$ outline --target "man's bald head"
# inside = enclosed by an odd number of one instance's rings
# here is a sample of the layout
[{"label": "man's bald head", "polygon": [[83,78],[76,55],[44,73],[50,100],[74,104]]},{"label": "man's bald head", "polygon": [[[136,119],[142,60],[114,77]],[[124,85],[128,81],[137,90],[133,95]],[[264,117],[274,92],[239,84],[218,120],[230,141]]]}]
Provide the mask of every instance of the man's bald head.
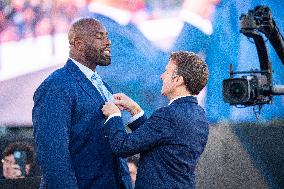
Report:
[{"label": "man's bald head", "polygon": [[86,66],[92,70],[95,71],[97,65],[102,66],[106,66],[110,64],[110,60],[111,56],[110,51],[110,46],[111,42],[108,38],[108,34],[104,26],[97,20],[93,18],[82,18],[73,23],[69,31],[68,36],[70,47],[69,57],[75,60]]},{"label": "man's bald head", "polygon": [[69,44],[74,44],[74,39],[77,37],[83,38],[87,38],[88,36],[93,35],[101,28],[104,26],[97,20],[93,18],[82,18],[73,23],[69,31],[68,36]]}]

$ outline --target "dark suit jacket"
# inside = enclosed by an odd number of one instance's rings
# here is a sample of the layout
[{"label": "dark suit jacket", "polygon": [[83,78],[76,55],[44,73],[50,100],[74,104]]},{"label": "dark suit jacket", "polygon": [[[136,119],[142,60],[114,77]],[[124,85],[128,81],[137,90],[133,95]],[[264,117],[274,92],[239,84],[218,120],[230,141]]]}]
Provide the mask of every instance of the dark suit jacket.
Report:
[{"label": "dark suit jacket", "polygon": [[120,117],[112,117],[106,124],[106,128],[111,146],[112,150],[117,154],[123,156],[129,156],[140,152],[140,158],[135,189],[187,189],[194,188],[195,182],[195,176],[194,171],[199,157],[203,151],[208,139],[208,124],[206,120],[204,111],[197,103],[196,97],[183,97],[176,100],[170,105],[157,110],[153,114],[148,120],[144,116],[136,120],[129,127],[135,132],[128,134],[126,133]]},{"label": "dark suit jacket", "polygon": [[51,74],[39,87],[34,94],[34,98],[33,119],[36,156],[43,173],[42,188],[89,188],[107,189],[111,188],[116,189],[121,181],[120,176],[122,176],[127,188],[131,188],[131,184],[127,165],[125,161],[117,158],[112,152],[104,128],[104,123],[105,119],[101,111],[101,108],[104,102],[98,91],[73,62],[69,59],[65,66]]}]

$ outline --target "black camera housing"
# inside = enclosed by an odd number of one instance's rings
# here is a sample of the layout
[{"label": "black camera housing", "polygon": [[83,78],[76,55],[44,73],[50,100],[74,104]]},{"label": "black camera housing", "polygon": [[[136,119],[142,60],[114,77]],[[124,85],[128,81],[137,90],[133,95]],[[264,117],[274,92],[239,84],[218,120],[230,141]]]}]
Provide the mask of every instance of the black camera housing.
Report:
[{"label": "black camera housing", "polygon": [[232,105],[241,105],[248,106],[253,105],[256,103],[266,103],[268,99],[265,95],[265,90],[262,90],[267,87],[268,83],[266,77],[262,75],[251,75],[249,76],[243,76],[240,78],[235,78],[223,80],[223,89],[222,89],[224,101],[229,104]]},{"label": "black camera housing", "polygon": [[[274,20],[273,21],[271,10],[266,6],[256,6],[253,10],[249,10],[247,14],[242,14],[240,18],[241,22],[241,27],[240,32],[249,38],[253,39],[257,50],[260,66],[260,70],[242,71],[233,71],[232,64],[230,64],[230,78],[223,80],[222,90],[224,102],[231,104],[229,105],[244,106],[253,106],[257,105],[270,104],[272,103],[273,95],[284,95],[284,86],[273,86],[272,81],[272,68],[267,51],[266,45],[262,35],[260,34],[264,34],[268,39],[270,41],[282,63],[284,64],[284,41],[283,37],[279,31]],[[242,74],[242,76],[238,78],[233,77],[238,74]]]}]

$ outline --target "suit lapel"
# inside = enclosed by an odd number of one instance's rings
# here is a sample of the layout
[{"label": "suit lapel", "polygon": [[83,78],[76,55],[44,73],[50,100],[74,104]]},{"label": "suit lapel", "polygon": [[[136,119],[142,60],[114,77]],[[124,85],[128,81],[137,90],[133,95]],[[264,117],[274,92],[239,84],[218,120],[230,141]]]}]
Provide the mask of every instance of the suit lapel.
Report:
[{"label": "suit lapel", "polygon": [[65,66],[68,71],[69,71],[72,76],[78,83],[86,93],[88,93],[91,98],[100,106],[103,104],[104,104],[103,98],[101,96],[99,92],[95,87],[86,77],[74,63],[69,59],[68,60]]}]

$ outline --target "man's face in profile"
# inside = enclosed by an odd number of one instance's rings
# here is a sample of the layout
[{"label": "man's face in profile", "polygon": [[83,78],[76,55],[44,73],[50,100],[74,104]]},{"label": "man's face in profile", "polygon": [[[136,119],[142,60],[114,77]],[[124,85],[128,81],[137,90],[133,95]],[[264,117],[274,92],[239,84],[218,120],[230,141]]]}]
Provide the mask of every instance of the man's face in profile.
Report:
[{"label": "man's face in profile", "polygon": [[13,171],[12,165],[16,164],[15,161],[15,159],[13,155],[12,154],[8,156],[6,156],[2,159],[3,169],[3,175],[6,179],[10,179],[12,178],[11,174],[12,176],[12,169]]},{"label": "man's face in profile", "polygon": [[[16,163],[15,158],[13,154],[9,154],[11,155],[6,156],[2,159],[3,169],[3,175],[5,178],[6,179],[14,179],[23,178],[20,170],[20,166],[17,164]],[[28,175],[30,170],[30,165],[28,164],[26,164],[25,170]]]},{"label": "man's face in profile", "polygon": [[162,95],[167,96],[165,97],[170,97],[175,88],[176,87],[174,81],[173,83],[173,78],[174,74],[176,71],[177,67],[173,60],[170,60],[166,67],[164,72],[161,76],[161,78],[163,82],[162,89],[161,91]]},{"label": "man's face in profile", "polygon": [[95,65],[104,66],[108,66],[111,62],[111,52],[110,45],[111,43],[109,39],[108,38],[108,34],[106,30],[103,26],[97,26],[96,32],[92,35],[87,38],[85,36],[84,43],[85,41],[84,55],[86,60],[95,64]]}]

